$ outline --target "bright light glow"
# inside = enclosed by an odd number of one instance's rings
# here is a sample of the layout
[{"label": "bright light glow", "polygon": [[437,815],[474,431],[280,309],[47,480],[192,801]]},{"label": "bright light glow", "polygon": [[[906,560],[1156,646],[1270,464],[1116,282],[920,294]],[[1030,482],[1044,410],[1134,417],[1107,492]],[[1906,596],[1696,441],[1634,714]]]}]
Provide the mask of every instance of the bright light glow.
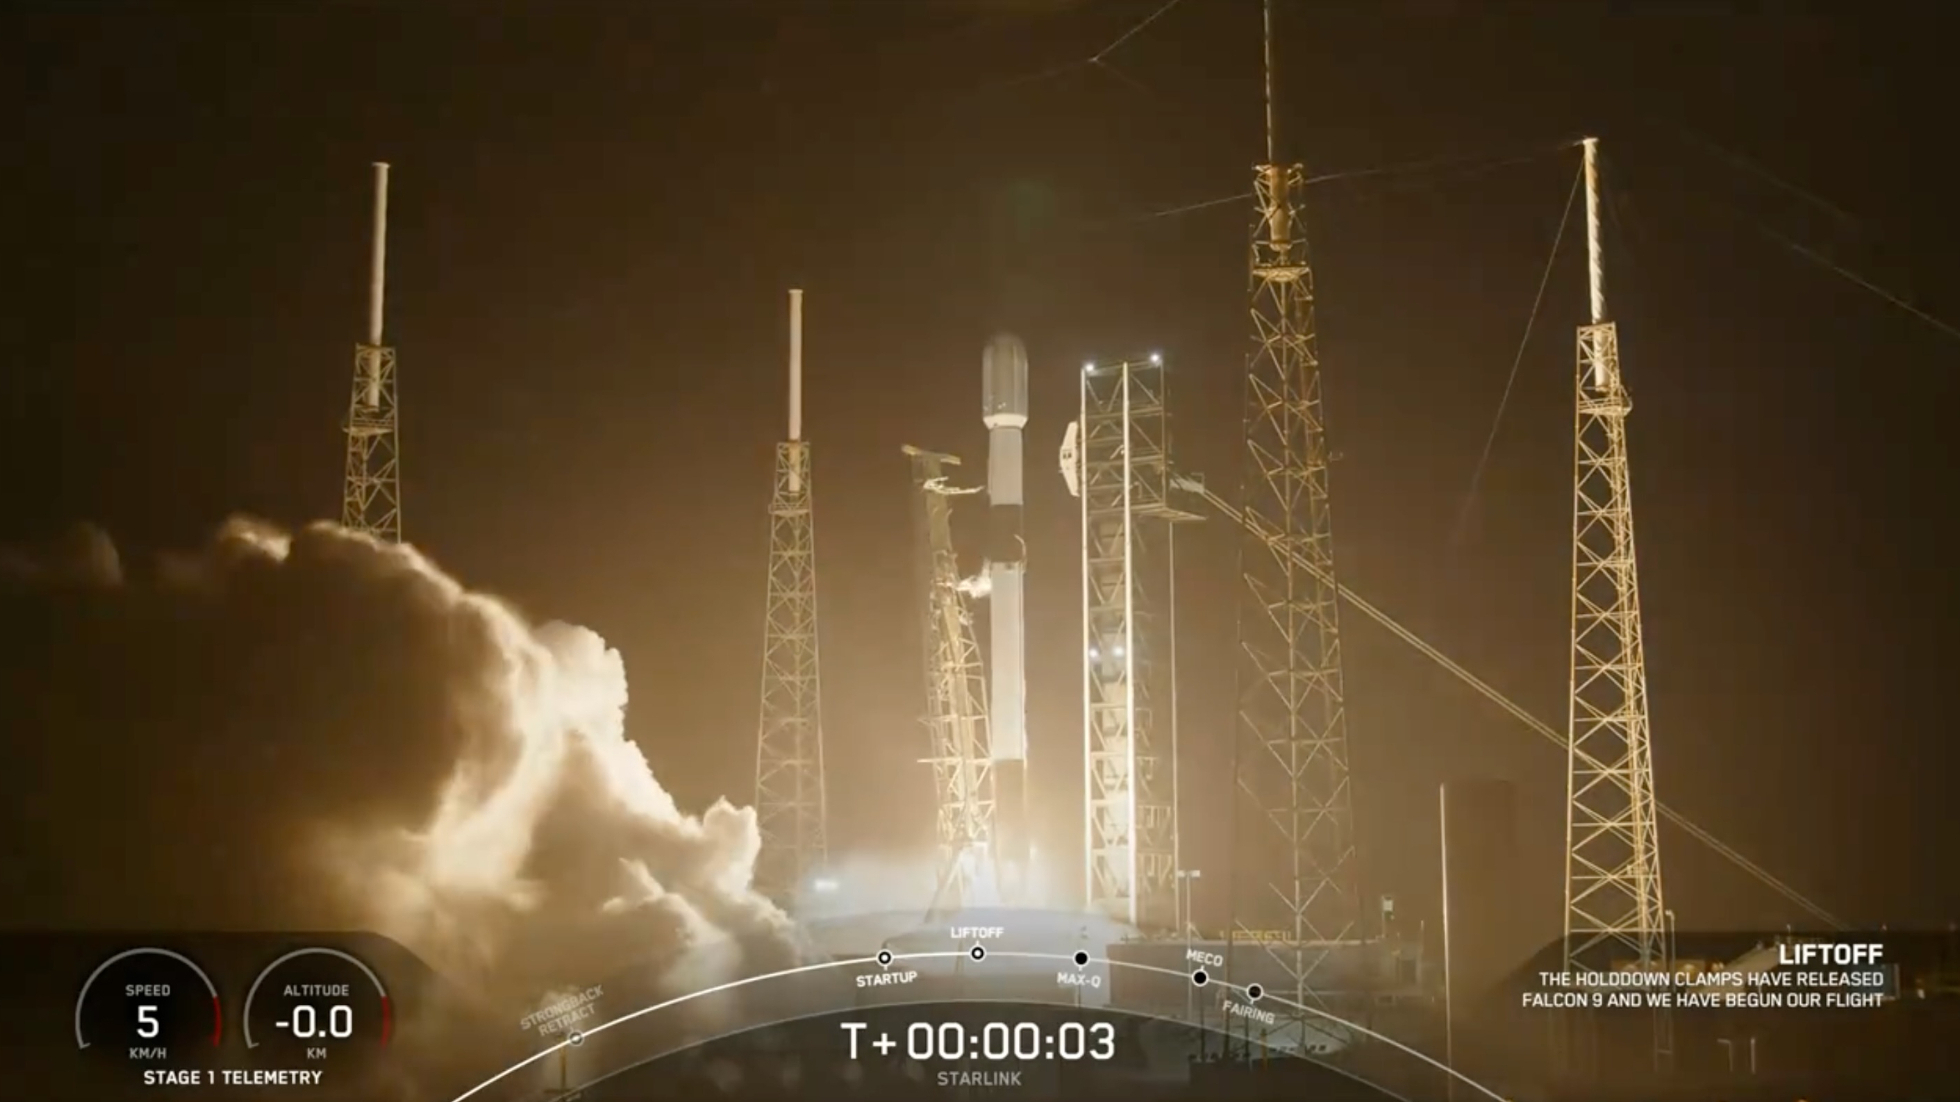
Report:
[{"label": "bright light glow", "polygon": [[1119,659],[1124,657],[1125,650],[1123,646],[1118,645],[1113,648],[1113,656]]},{"label": "bright light glow", "polygon": [[1153,352],[1149,356],[1149,362],[1154,366],[1161,366],[1162,362],[1162,358],[1161,353]]},{"label": "bright light glow", "polygon": [[1091,646],[1088,650],[1088,657],[1092,659],[1098,659],[1101,657],[1099,648]]},{"label": "bright light glow", "polygon": [[833,893],[839,890],[839,884],[837,880],[825,877],[814,880],[811,886],[815,892],[826,894]]},{"label": "bright light glow", "polygon": [[1093,372],[1095,368],[1094,362],[1085,362],[1083,365],[1083,371],[1085,375]]}]

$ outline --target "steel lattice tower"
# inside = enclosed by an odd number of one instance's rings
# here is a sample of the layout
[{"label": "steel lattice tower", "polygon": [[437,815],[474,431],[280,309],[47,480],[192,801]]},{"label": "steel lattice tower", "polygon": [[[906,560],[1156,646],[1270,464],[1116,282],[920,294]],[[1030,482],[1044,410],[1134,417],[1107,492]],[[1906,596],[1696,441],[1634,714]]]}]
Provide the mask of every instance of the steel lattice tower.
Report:
[{"label": "steel lattice tower", "polygon": [[1171,506],[1170,433],[1163,360],[1154,354],[1149,359],[1083,367],[1077,441],[1083,541],[1085,874],[1090,910],[1148,931],[1168,931],[1178,924],[1174,746],[1170,741],[1173,667],[1170,633],[1171,524],[1196,517]]},{"label": "steel lattice tower", "polygon": [[801,434],[802,291],[790,291],[791,326],[789,439],[777,445],[773,491],[769,508],[771,530],[755,799],[761,843],[755,879],[758,890],[787,905],[815,884],[827,861],[826,808],[820,709],[815,558],[810,449]]},{"label": "steel lattice tower", "polygon": [[952,497],[981,491],[951,488],[945,468],[959,465],[959,458],[907,446],[904,451],[912,460],[918,523],[921,585],[924,593],[923,636],[932,770],[935,782],[938,883],[930,913],[955,912],[965,907],[998,903],[999,876],[994,866],[995,797],[987,709],[987,688],[972,615],[971,584],[961,578],[951,532]]},{"label": "steel lattice tower", "polygon": [[366,533],[388,543],[400,542],[402,530],[395,350],[383,343],[388,164],[376,163],[374,167],[375,198],[367,341],[357,347],[349,407],[344,429],[347,439],[341,524],[344,528]]},{"label": "steel lattice tower", "polygon": [[[1567,838],[1564,922],[1567,970],[1602,971],[1629,960],[1648,970],[1669,967],[1629,474],[1626,422],[1632,404],[1620,370],[1616,325],[1607,318],[1602,257],[1596,138],[1584,142],[1591,321],[1578,329],[1576,385],[1572,635],[1569,724]],[[1664,1066],[1672,1050],[1670,1020],[1663,1010],[1655,1016],[1656,1065]]]},{"label": "steel lattice tower", "polygon": [[1267,163],[1254,170],[1258,215],[1250,246],[1252,347],[1247,369],[1243,512],[1250,521],[1240,546],[1240,665],[1234,759],[1237,798],[1232,876],[1233,935],[1260,942],[1292,981],[1286,997],[1307,1005],[1316,1002],[1314,975],[1335,943],[1356,937],[1358,912],[1354,836],[1330,507],[1329,458],[1316,339],[1313,278],[1301,210],[1304,167],[1275,163],[1272,10],[1268,0],[1264,25]]}]

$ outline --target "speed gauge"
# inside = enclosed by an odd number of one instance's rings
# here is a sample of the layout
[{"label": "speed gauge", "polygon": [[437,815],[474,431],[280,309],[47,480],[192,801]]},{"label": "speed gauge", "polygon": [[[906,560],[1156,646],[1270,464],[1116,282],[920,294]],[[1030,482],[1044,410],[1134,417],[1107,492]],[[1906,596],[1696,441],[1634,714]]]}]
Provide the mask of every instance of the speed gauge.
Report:
[{"label": "speed gauge", "polygon": [[201,1048],[208,1051],[222,1042],[223,1016],[216,987],[204,970],[187,956],[166,948],[140,947],[122,951],[101,962],[82,983],[74,1009],[74,1033],[78,1049],[97,1047],[138,1062],[166,1062]]}]

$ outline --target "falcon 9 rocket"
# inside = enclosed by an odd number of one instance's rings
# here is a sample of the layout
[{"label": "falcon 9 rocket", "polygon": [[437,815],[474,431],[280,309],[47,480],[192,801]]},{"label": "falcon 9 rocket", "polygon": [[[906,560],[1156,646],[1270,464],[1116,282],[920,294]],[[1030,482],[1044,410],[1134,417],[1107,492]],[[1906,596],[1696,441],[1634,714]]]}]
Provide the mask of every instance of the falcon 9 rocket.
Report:
[{"label": "falcon 9 rocket", "polygon": [[1023,431],[1028,421],[1029,363],[1021,340],[1003,333],[988,342],[983,355],[983,422],[989,430],[987,489],[989,506],[986,584],[989,595],[990,675],[990,726],[993,774],[996,788],[996,856],[1011,880],[1026,878],[1031,846],[1026,788],[1027,716],[1025,660],[1025,545],[1023,534]]}]

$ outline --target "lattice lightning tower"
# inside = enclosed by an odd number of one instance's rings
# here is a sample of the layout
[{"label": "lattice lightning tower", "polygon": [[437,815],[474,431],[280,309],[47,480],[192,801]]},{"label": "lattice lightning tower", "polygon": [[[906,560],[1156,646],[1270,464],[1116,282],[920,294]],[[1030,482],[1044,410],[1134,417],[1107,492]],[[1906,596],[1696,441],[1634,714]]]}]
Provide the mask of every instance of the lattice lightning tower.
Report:
[{"label": "lattice lightning tower", "polygon": [[777,445],[773,493],[770,504],[771,535],[757,764],[756,805],[762,844],[755,877],[756,888],[783,904],[818,886],[827,861],[826,808],[820,708],[815,559],[810,449],[801,436],[802,374],[802,291],[791,290],[789,439]]},{"label": "lattice lightning tower", "polygon": [[[1607,320],[1602,259],[1596,138],[1584,142],[1584,175],[1587,198],[1590,322],[1577,330],[1572,630],[1564,934],[1569,971],[1602,971],[1627,960],[1649,969],[1669,967],[1660,860],[1626,432],[1631,403],[1621,375],[1615,322]],[[1663,1066],[1671,1053],[1671,1027],[1664,1011],[1656,1015],[1655,1058]]]},{"label": "lattice lightning tower", "polygon": [[906,447],[914,473],[924,607],[925,672],[928,708],[926,718],[932,746],[931,766],[935,780],[938,881],[930,914],[951,913],[966,907],[997,905],[1000,880],[994,847],[996,801],[989,735],[986,682],[972,614],[971,583],[961,577],[951,531],[952,497],[981,491],[950,487],[945,468],[959,465],[959,458]]},{"label": "lattice lightning tower", "polygon": [[374,167],[375,197],[367,340],[357,347],[349,409],[344,428],[347,439],[341,523],[347,529],[364,532],[386,542],[400,542],[402,530],[395,350],[383,343],[388,176],[389,165],[377,162]]},{"label": "lattice lightning tower", "polygon": [[1275,164],[1272,7],[1268,0],[1265,17],[1267,163],[1254,170],[1258,215],[1250,250],[1253,350],[1248,361],[1243,511],[1249,521],[1241,548],[1239,707],[1234,752],[1237,799],[1232,877],[1233,936],[1258,941],[1290,977],[1294,1002],[1316,1002],[1314,974],[1335,943],[1356,937],[1358,909],[1353,821],[1330,509],[1329,458],[1315,327],[1313,277],[1301,211],[1304,167]]},{"label": "lattice lightning tower", "polygon": [[1093,911],[1148,931],[1170,930],[1178,923],[1172,705],[1170,524],[1197,517],[1170,506],[1169,423],[1162,358],[1153,354],[1149,359],[1083,367],[1078,441],[1083,540],[1085,795],[1085,844],[1088,903]]}]

